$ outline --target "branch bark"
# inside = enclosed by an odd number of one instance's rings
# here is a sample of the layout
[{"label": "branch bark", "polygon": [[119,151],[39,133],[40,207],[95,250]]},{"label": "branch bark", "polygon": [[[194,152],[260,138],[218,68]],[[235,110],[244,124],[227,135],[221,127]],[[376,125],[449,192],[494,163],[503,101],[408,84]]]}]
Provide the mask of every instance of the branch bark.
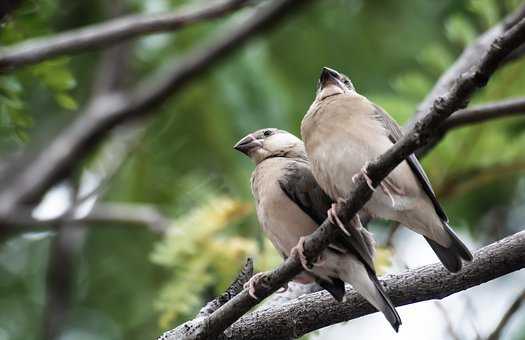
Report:
[{"label": "branch bark", "polygon": [[192,24],[222,17],[246,5],[249,0],[220,0],[201,8],[179,10],[169,13],[142,15],[131,15],[118,18],[101,23],[47,37],[33,39],[11,46],[0,49],[0,71],[12,70],[23,66],[37,63],[47,59],[59,56],[107,46],[139,36],[158,32],[173,31],[183,28]]},{"label": "branch bark", "polygon": [[[525,267],[523,256],[525,252],[525,230],[477,250],[474,255],[474,261],[465,265],[461,272],[454,274],[450,273],[439,263],[428,265],[399,274],[386,276],[382,280],[388,295],[396,306],[400,306],[433,299],[442,299],[448,296],[484,283]],[[239,339],[273,339],[277,340],[295,338],[329,325],[354,319],[377,311],[352,289],[346,293],[347,301],[344,303],[336,303],[330,295],[324,291],[308,295],[284,305],[267,307],[248,314],[232,325],[220,339],[234,340]]]},{"label": "branch bark", "polygon": [[463,127],[486,122],[490,120],[510,117],[518,115],[525,115],[525,98],[519,98],[517,99],[511,99],[477,106],[472,108],[460,110],[456,112],[450,117],[440,126],[440,130],[444,133],[450,130]]},{"label": "branch bark", "polygon": [[[468,72],[462,74],[456,80],[454,84],[445,94],[434,101],[432,105],[410,132],[386,152],[368,165],[367,172],[374,186],[378,185],[395,167],[410,155],[429,141],[434,131],[454,112],[466,106],[468,100],[477,89],[485,85],[500,64],[502,60],[525,41],[525,18],[514,26],[496,37],[491,43],[489,49]],[[207,318],[207,338],[215,338],[258,303],[247,292],[243,291]],[[302,271],[302,267],[298,258],[294,256],[289,258],[282,264],[259,281],[255,286],[255,294],[263,300]],[[372,192],[361,174],[343,207],[339,207],[338,214],[344,223],[348,223],[372,196]],[[313,261],[340,231],[326,219],[317,230],[306,238],[304,245],[304,253],[308,260]]]},{"label": "branch bark", "polygon": [[135,89],[122,93],[103,96],[98,99],[52,142],[47,146],[23,169],[9,183],[0,193],[0,216],[8,216],[11,211],[15,211],[18,205],[37,200],[45,191],[62,178],[66,177],[79,162],[87,156],[114,127],[128,121],[146,116],[153,113],[155,109],[175,92],[181,89],[192,80],[206,71],[251,38],[274,25],[288,13],[310,2],[305,0],[276,0],[255,10],[253,14],[244,22],[218,39],[197,49],[171,67],[167,72],[164,68],[157,74],[139,84]]},{"label": "branch bark", "polygon": [[496,119],[506,118],[525,114],[525,98],[518,98],[516,99],[503,100],[497,102],[480,105],[476,107],[459,110],[449,117],[439,128],[433,136],[431,142],[418,150],[417,155],[422,157],[435,147],[446,135],[450,130],[487,122]]},{"label": "branch bark", "polygon": [[[407,129],[413,128],[418,120],[424,117],[433,105],[436,99],[446,94],[456,81],[459,76],[468,71],[478,63],[480,55],[484,55],[491,47],[492,42],[499,36],[518,22],[525,17],[525,5],[524,5],[507,17],[499,24],[493,27],[478,37],[473,43],[466,47],[462,53],[451,67],[444,73],[440,77],[432,89],[418,106],[412,120],[407,125]],[[524,46],[516,47],[514,52],[508,54],[502,61],[504,63],[516,59],[510,57]]]}]

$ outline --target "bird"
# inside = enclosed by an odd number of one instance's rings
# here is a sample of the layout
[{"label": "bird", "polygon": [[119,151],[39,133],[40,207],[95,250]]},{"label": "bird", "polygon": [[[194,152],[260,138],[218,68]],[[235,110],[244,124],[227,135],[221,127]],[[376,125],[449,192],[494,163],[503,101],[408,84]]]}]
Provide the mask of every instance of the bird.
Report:
[{"label": "bird", "polygon": [[[312,233],[328,217],[327,212],[333,202],[317,183],[312,173],[303,142],[296,136],[286,131],[273,128],[267,128],[250,133],[235,144],[234,148],[249,157],[256,166],[251,178],[251,189],[255,201],[256,213],[260,226],[282,257],[286,258],[297,253],[304,269],[294,280],[303,283],[315,281],[330,293],[335,300],[343,302],[345,291],[344,281],[348,283],[362,296],[378,310],[383,313],[397,333],[402,320],[386,294],[376,275],[373,262],[375,248],[372,235],[364,228],[357,229],[347,228],[348,234],[330,244],[313,264],[308,263],[303,254],[304,237]],[[258,273],[246,284],[250,294],[256,300],[254,285],[264,273]]]},{"label": "bird", "polygon": [[[461,271],[463,261],[472,261],[473,257],[470,251],[450,227],[448,217],[438,201],[427,176],[416,156],[412,154],[396,167],[380,184],[376,191],[366,171],[369,162],[384,153],[403,136],[401,129],[394,119],[383,109],[358,93],[350,79],[346,75],[324,66],[319,79],[315,98],[301,122],[301,134],[315,179],[324,191],[336,202],[344,202],[355,185],[356,175],[362,174],[373,192],[372,198],[366,203],[362,210],[373,217],[398,222],[424,237],[446,269],[451,272]],[[332,215],[341,228],[346,228],[337,217],[334,207],[327,213]]]}]

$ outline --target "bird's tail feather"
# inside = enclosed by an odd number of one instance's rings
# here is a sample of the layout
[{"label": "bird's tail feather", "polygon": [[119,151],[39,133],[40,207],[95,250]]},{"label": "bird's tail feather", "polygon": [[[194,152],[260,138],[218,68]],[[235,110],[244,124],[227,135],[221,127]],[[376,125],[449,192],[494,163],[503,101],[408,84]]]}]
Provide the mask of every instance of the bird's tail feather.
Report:
[{"label": "bird's tail feather", "polygon": [[363,264],[353,257],[349,256],[348,258],[350,261],[340,273],[340,278],[351,284],[353,288],[378,310],[382,312],[397,333],[401,323],[401,319],[394,306],[384,291],[384,289],[374,273],[366,268]]},{"label": "bird's tail feather", "polygon": [[452,244],[448,247],[444,247],[429,238],[425,237],[427,241],[434,251],[444,266],[451,272],[458,272],[462,267],[462,260],[468,261],[472,261],[473,257],[470,251],[466,246],[459,238],[446,222],[443,222],[443,227],[446,232],[450,238]]}]

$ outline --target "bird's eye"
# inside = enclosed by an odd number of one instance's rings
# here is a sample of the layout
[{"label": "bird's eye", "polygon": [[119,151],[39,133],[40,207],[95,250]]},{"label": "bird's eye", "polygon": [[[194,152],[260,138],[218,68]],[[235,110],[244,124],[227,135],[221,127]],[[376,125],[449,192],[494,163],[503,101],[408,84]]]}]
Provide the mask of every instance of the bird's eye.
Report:
[{"label": "bird's eye", "polygon": [[266,130],[263,132],[264,136],[268,137],[269,136],[273,133],[272,132],[271,130]]}]

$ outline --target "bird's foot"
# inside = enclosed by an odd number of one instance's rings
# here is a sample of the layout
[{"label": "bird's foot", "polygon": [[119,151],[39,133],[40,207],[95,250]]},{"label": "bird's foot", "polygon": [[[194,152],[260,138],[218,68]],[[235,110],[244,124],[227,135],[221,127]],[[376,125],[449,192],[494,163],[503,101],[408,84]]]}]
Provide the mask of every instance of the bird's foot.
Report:
[{"label": "bird's foot", "polygon": [[[367,161],[363,167],[362,167],[360,172],[364,177],[367,184],[372,191],[375,192],[376,190],[372,184],[372,180],[369,177],[366,169],[368,168],[369,162]],[[356,182],[359,175],[359,173],[358,173],[353,176],[352,177],[352,182],[354,183]]]},{"label": "bird's foot", "polygon": [[[255,285],[258,284],[262,277],[268,273],[269,272],[261,272],[254,274],[249,280],[249,281],[245,283],[243,287],[244,289],[248,289],[248,293],[253,299],[257,300],[260,299],[256,296],[255,291]],[[260,284],[266,288],[269,288],[268,285],[263,282]]]},{"label": "bird's foot", "polygon": [[392,207],[395,207],[395,202],[394,198],[392,194],[388,188],[387,185],[382,182],[381,181],[380,186],[381,188],[384,193],[389,197],[391,201]]},{"label": "bird's foot", "polygon": [[332,203],[331,207],[327,212],[328,218],[331,223],[338,226],[341,229],[345,235],[350,236],[350,234],[347,230],[345,226],[339,218],[336,211],[337,205],[336,203]]},{"label": "bird's foot", "polygon": [[309,263],[308,259],[305,257],[304,252],[304,246],[305,238],[303,235],[299,240],[298,244],[293,248],[292,249],[290,254],[291,256],[295,256],[296,252],[301,264],[306,271],[311,271],[314,265],[315,266],[319,266],[324,264],[324,261],[321,256],[317,259],[316,260],[313,265]]},{"label": "bird's foot", "polygon": [[380,186],[384,193],[388,195],[391,201],[392,205],[392,207],[395,207],[395,202],[393,194],[400,196],[404,196],[405,192],[399,187],[388,177],[387,177],[381,182]]},{"label": "bird's foot", "polygon": [[282,287],[277,290],[276,293],[279,294],[285,293],[288,289],[289,288],[288,283],[285,283]]}]

